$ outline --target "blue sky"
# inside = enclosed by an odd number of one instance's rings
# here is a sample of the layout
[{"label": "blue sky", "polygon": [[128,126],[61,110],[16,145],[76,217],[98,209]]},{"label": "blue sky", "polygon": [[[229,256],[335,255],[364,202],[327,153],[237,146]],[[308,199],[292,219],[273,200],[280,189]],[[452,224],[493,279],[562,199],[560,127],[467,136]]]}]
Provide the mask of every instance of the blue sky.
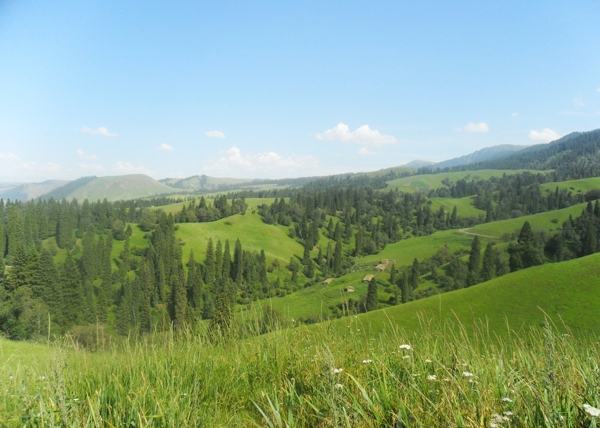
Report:
[{"label": "blue sky", "polygon": [[530,144],[546,142],[570,132],[600,128],[600,1],[488,1],[357,2],[305,1],[301,2],[68,1],[4,0],[0,2],[0,181],[72,179],[88,175],[115,175],[141,172],[159,178],[205,174],[215,176],[277,178],[372,170],[400,165],[415,159],[441,161],[496,144]]}]

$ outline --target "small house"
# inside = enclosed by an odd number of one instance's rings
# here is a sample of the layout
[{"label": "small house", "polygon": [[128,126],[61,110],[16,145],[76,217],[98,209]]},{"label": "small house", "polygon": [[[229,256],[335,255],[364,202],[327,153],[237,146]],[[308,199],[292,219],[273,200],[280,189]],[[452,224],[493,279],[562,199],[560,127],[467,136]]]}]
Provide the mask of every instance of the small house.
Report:
[{"label": "small house", "polygon": [[353,286],[348,286],[344,288],[344,291],[348,293],[353,293],[355,290]]},{"label": "small house", "polygon": [[380,264],[385,264],[386,266],[389,262],[388,259],[382,259],[380,262]]},{"label": "small house", "polygon": [[375,271],[376,270],[379,272],[383,271],[387,268],[387,264],[379,264],[375,267]]},{"label": "small house", "polygon": [[364,277],[363,282],[369,283],[374,277],[374,276],[375,275],[369,274]]},{"label": "small house", "polygon": [[329,278],[323,281],[323,285],[330,285],[333,281],[335,279],[331,278]]}]

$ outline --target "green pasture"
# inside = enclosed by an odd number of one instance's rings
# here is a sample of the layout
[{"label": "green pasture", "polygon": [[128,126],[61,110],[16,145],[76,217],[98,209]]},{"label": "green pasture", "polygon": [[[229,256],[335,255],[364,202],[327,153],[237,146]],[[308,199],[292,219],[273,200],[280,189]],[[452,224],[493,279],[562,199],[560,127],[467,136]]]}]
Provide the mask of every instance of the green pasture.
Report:
[{"label": "green pasture", "polygon": [[210,223],[182,223],[177,225],[176,237],[180,238],[184,244],[183,248],[183,258],[186,262],[190,252],[193,248],[197,260],[203,261],[203,256],[206,250],[208,239],[212,238],[214,245],[220,239],[223,244],[228,238],[232,252],[236,241],[239,238],[245,250],[260,252],[263,248],[268,260],[278,259],[285,264],[295,255],[302,255],[303,249],[301,244],[289,238],[287,228],[282,226],[265,224],[257,213],[253,214],[249,209],[245,215],[239,214]]},{"label": "green pasture", "polygon": [[466,230],[467,232],[491,236],[499,238],[506,233],[510,234],[521,229],[525,221],[529,221],[533,229],[545,229],[551,232],[560,228],[565,220],[571,215],[575,218],[580,215],[587,204],[583,203],[559,210],[547,212],[510,219],[481,224]]},{"label": "green pasture", "polygon": [[[600,318],[597,313],[600,306],[600,253],[566,262],[548,264],[519,271],[464,289],[441,294],[393,307],[360,315],[359,321],[374,331],[381,331],[387,324],[409,331],[415,331],[422,328],[421,319],[449,322],[458,321],[475,329],[475,321],[498,334],[507,334],[507,325],[513,332],[543,324],[545,312],[564,330],[562,323],[568,328],[581,332],[600,333]],[[343,325],[345,321],[340,321],[339,326]]]},{"label": "green pasture", "polygon": [[474,197],[470,196],[471,197],[457,198],[430,198],[432,211],[437,212],[443,206],[446,213],[451,213],[456,205],[458,215],[464,217],[477,217],[481,214],[485,216],[486,212],[477,208],[473,205]]},{"label": "green pasture", "polygon": [[492,177],[500,177],[504,174],[509,175],[525,172],[527,170],[478,170],[473,171],[449,172],[445,173],[416,175],[405,177],[387,182],[387,189],[395,189],[401,191],[414,193],[418,191],[426,193],[433,189],[447,187],[441,182],[448,178],[452,183],[462,179],[469,181],[474,180],[486,180]]},{"label": "green pasture", "polygon": [[576,180],[572,180],[560,182],[554,182],[542,184],[540,187],[543,193],[546,194],[550,192],[554,192],[557,187],[560,189],[566,188],[574,193],[585,193],[588,191],[595,189],[600,189],[600,177],[591,177],[593,178],[588,178]]}]

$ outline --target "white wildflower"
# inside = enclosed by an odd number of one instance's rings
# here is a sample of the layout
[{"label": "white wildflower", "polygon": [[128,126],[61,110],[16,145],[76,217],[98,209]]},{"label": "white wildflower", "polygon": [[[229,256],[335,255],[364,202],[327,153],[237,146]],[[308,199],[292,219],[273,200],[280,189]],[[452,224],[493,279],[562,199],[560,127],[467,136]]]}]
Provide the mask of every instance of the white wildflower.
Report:
[{"label": "white wildflower", "polygon": [[444,378],[443,381],[448,382],[450,382],[450,379],[448,378]]},{"label": "white wildflower", "polygon": [[425,363],[432,363],[432,360],[428,359],[427,360],[426,358]]},{"label": "white wildflower", "polygon": [[334,368],[333,370],[332,368],[332,373],[334,374],[338,374],[342,372],[343,370],[343,368]]},{"label": "white wildflower", "polygon": [[343,385],[339,383],[337,383],[336,385],[335,383],[335,388],[338,389],[342,389],[343,387]]},{"label": "white wildflower", "polygon": [[403,359],[408,359],[411,357],[409,355],[405,355],[404,354]]},{"label": "white wildflower", "polygon": [[367,364],[372,363],[372,360],[370,359],[366,359],[362,361],[363,364]]},{"label": "white wildflower", "polygon": [[465,371],[466,372],[464,372],[461,374],[465,377],[473,377],[473,373]]},{"label": "white wildflower", "polygon": [[514,401],[508,397],[504,397],[500,400],[503,402],[507,403],[511,403]]},{"label": "white wildflower", "polygon": [[503,415],[508,417],[509,416],[513,416],[513,412],[509,411],[505,411],[504,413],[503,411]]},{"label": "white wildflower", "polygon": [[600,409],[593,407],[592,406],[587,404],[583,404],[583,407],[586,413],[587,413],[593,417],[599,417],[600,415]]},{"label": "white wildflower", "polygon": [[401,349],[410,350],[411,348],[411,346],[407,344],[403,344],[398,347]]},{"label": "white wildflower", "polygon": [[437,379],[436,375],[428,375],[427,378],[428,381],[433,381],[437,380]]},{"label": "white wildflower", "polygon": [[412,375],[413,377],[417,377],[421,375],[417,373],[413,373]]}]

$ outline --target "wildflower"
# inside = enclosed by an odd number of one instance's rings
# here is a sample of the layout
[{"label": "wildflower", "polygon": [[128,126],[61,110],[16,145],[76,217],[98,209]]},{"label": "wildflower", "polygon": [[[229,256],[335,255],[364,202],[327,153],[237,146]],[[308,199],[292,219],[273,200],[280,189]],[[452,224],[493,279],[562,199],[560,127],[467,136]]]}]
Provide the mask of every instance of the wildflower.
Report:
[{"label": "wildflower", "polygon": [[466,371],[462,373],[464,377],[473,377],[473,373],[469,372],[466,372]]},{"label": "wildflower", "polygon": [[398,347],[401,349],[410,350],[411,348],[411,346],[407,344],[403,344]]},{"label": "wildflower", "polygon": [[404,354],[403,359],[408,359],[411,357],[409,355],[405,355]]},{"label": "wildflower", "polygon": [[15,378],[11,375],[9,378],[11,380]]},{"label": "wildflower", "polygon": [[335,386],[336,389],[342,389],[343,387],[343,385],[339,383],[336,383]]},{"label": "wildflower", "polygon": [[79,400],[79,398],[74,398],[73,400],[74,402],[78,402]]},{"label": "wildflower", "polygon": [[413,377],[417,377],[421,375],[417,373],[413,373],[412,375]]},{"label": "wildflower", "polygon": [[511,403],[514,401],[508,397],[504,397],[500,400],[503,402],[507,403]]},{"label": "wildflower", "polygon": [[432,363],[432,360],[428,359],[427,360],[426,358],[425,363]]},{"label": "wildflower", "polygon": [[437,380],[437,379],[436,375],[428,375],[427,378],[428,381],[433,381]]},{"label": "wildflower", "polygon": [[343,368],[335,368],[331,370],[334,375],[337,374],[341,373],[343,370]]},{"label": "wildflower", "polygon": [[187,393],[183,393],[179,395],[182,397],[184,397],[188,395]]},{"label": "wildflower", "polygon": [[507,416],[512,416],[513,414],[514,413],[510,411],[506,411],[502,413],[504,414],[502,415],[509,417]]},{"label": "wildflower", "polygon": [[366,359],[362,361],[363,364],[367,364],[372,363],[372,360],[370,359]]},{"label": "wildflower", "polygon": [[593,417],[599,417],[600,415],[600,409],[593,407],[587,404],[583,404],[583,407],[586,413],[587,413]]},{"label": "wildflower", "polygon": [[443,381],[448,382],[450,382],[450,379],[448,378],[444,378]]}]

